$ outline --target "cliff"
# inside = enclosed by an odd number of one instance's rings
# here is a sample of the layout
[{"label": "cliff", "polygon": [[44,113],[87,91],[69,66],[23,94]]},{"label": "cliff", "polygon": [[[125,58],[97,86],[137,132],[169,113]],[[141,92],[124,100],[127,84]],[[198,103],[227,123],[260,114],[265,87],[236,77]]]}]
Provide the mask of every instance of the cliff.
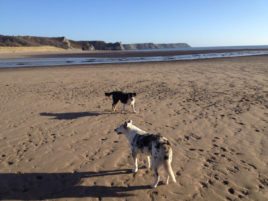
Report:
[{"label": "cliff", "polygon": [[135,50],[158,49],[167,49],[182,48],[186,48],[191,47],[186,43],[171,43],[163,44],[147,43],[137,43],[133,44],[123,44],[124,49],[127,50]]},{"label": "cliff", "polygon": [[22,47],[45,46],[52,46],[65,49],[69,49],[73,48],[78,49],[90,51],[97,50],[142,50],[159,49],[163,49],[186,48],[191,46],[185,43],[176,43],[162,44],[146,43],[126,44],[122,44],[119,42],[111,43],[107,43],[104,41],[78,41],[70,40],[64,37],[47,37],[25,36],[8,36],[0,35],[0,46],[15,47]]},{"label": "cliff", "polygon": [[63,37],[47,37],[25,36],[8,36],[0,35],[0,46],[15,47],[46,46],[54,46],[59,48],[68,49],[73,48],[85,50],[122,50],[123,48],[120,42],[113,43],[107,43],[103,41],[80,41],[68,40],[67,38]]}]

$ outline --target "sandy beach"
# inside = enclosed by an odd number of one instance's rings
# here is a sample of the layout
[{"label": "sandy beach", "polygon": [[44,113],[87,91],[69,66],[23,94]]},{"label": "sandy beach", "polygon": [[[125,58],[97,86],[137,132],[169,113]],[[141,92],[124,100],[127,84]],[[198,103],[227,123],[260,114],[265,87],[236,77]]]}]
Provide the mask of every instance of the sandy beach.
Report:
[{"label": "sandy beach", "polygon": [[[94,65],[86,66],[28,68],[22,69],[0,69],[0,200],[144,200],[182,200],[186,201],[195,200],[219,201],[224,200],[253,200],[263,201],[268,200],[268,56],[251,57],[190,61],[132,64]],[[145,157],[140,159],[140,171],[135,175],[131,173],[132,163],[129,147],[125,138],[116,134],[113,129],[129,118],[137,126],[149,132],[160,133],[169,139],[172,145],[174,154],[172,166],[178,183],[162,184],[155,190],[148,187],[153,181],[152,172],[146,168]],[[127,107],[127,114],[121,113],[121,104],[117,113],[111,113],[111,98],[104,97],[104,93],[113,90],[133,91],[137,93],[137,114],[131,113],[131,108]]]}]

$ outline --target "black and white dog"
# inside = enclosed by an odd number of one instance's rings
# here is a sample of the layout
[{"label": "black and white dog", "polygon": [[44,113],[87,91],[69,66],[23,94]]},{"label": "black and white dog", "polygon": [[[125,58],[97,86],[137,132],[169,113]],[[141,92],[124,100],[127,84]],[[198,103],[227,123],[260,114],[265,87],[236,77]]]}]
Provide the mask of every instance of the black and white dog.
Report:
[{"label": "black and white dog", "polygon": [[133,125],[131,120],[124,123],[114,130],[118,134],[124,134],[127,138],[131,146],[132,155],[134,162],[134,167],[133,171],[135,174],[138,170],[138,162],[137,158],[140,153],[146,154],[148,159],[148,166],[154,171],[155,180],[151,186],[156,189],[160,179],[159,172],[159,167],[164,167],[167,176],[166,179],[165,184],[168,184],[169,180],[169,176],[171,177],[172,181],[176,183],[176,179],[173,172],[171,165],[172,159],[172,149],[170,144],[168,140],[164,137],[159,135],[151,134],[147,133],[147,132],[140,129],[134,125]]},{"label": "black and white dog", "polygon": [[125,106],[126,104],[130,104],[132,107],[134,113],[136,113],[135,106],[135,99],[136,93],[126,93],[119,91],[112,91],[114,92],[106,93],[105,92],[105,96],[111,96],[112,94],[112,101],[113,99],[112,105],[112,109],[115,113],[116,109],[116,107],[119,101],[123,104],[123,111],[125,111]]}]

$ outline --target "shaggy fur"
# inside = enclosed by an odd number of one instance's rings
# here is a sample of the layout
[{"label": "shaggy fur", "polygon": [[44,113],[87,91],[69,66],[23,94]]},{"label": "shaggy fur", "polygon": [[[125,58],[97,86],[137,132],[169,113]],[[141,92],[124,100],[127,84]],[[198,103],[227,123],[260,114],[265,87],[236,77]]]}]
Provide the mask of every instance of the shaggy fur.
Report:
[{"label": "shaggy fur", "polygon": [[149,168],[153,169],[155,179],[151,187],[156,188],[159,182],[160,178],[159,173],[159,168],[163,166],[167,176],[166,179],[165,184],[168,184],[169,180],[169,176],[171,177],[173,182],[177,182],[175,177],[171,166],[172,158],[172,150],[171,145],[167,139],[163,136],[154,134],[150,134],[144,131],[133,125],[131,120],[124,123],[114,130],[118,134],[124,134],[127,138],[131,146],[133,161],[134,159],[134,166],[133,171],[135,174],[138,170],[138,162],[137,158],[139,154],[143,153],[147,155]]},{"label": "shaggy fur", "polygon": [[105,96],[112,96],[112,101],[113,99],[112,105],[112,109],[115,113],[116,109],[116,107],[119,101],[123,104],[123,111],[125,111],[125,106],[126,104],[130,104],[132,107],[134,113],[136,113],[135,106],[135,99],[136,93],[126,93],[119,91],[112,91],[114,92],[105,93]]}]

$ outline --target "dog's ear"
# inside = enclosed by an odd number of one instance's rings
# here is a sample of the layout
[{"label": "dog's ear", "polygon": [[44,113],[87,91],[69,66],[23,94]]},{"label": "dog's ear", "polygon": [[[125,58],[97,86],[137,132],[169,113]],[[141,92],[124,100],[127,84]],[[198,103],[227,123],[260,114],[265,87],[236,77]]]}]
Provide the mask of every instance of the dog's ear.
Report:
[{"label": "dog's ear", "polygon": [[132,125],[132,120],[128,120],[130,121],[127,121],[123,124],[124,128],[128,128],[129,125]]},{"label": "dog's ear", "polygon": [[133,92],[133,96],[136,96],[138,94],[134,93]]}]

